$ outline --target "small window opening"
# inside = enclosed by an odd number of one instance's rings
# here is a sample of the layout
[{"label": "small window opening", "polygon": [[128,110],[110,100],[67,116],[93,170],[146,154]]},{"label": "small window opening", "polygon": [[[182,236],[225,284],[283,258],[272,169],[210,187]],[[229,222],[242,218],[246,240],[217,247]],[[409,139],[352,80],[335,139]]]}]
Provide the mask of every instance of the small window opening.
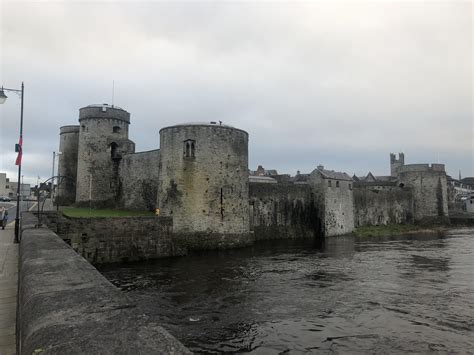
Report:
[{"label": "small window opening", "polygon": [[352,190],[352,185],[353,184],[349,183],[349,189]]},{"label": "small window opening", "polygon": [[336,181],[336,187],[339,187],[339,181]]},{"label": "small window opening", "polygon": [[113,129],[113,133],[120,133],[121,131],[121,127],[117,126],[114,126]]},{"label": "small window opening", "polygon": [[81,126],[83,132],[87,131],[86,130],[86,126],[84,125]]},{"label": "small window opening", "polygon": [[111,157],[112,159],[116,159],[119,158],[118,153],[118,144],[114,142],[112,142],[110,146],[111,148]]},{"label": "small window opening", "polygon": [[332,185],[332,184],[331,180],[328,180],[328,187],[331,187]]},{"label": "small window opening", "polygon": [[184,157],[188,157],[190,158],[195,157],[195,141],[189,139],[184,141],[184,145],[183,152]]},{"label": "small window opening", "polygon": [[224,213],[223,200],[223,190],[221,187],[220,192],[220,196],[221,212],[220,210],[221,214],[221,219],[225,218],[224,217]]}]

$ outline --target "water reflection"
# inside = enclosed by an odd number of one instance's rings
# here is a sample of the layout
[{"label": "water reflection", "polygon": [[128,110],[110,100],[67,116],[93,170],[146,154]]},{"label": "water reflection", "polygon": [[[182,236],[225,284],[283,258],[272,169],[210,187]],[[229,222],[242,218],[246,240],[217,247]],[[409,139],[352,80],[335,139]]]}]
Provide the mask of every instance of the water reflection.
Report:
[{"label": "water reflection", "polygon": [[437,236],[430,235],[361,239],[348,237],[328,239],[319,244],[312,241],[280,241],[262,242],[250,248],[227,251],[207,252],[181,258],[173,258],[149,262],[108,266],[101,269],[105,276],[139,302],[140,311],[149,315],[194,351],[211,353],[216,352],[298,353],[361,352],[428,352],[436,350],[462,352],[473,347],[471,336],[473,331],[474,303],[472,296],[474,289],[473,271],[474,233],[470,230]]}]

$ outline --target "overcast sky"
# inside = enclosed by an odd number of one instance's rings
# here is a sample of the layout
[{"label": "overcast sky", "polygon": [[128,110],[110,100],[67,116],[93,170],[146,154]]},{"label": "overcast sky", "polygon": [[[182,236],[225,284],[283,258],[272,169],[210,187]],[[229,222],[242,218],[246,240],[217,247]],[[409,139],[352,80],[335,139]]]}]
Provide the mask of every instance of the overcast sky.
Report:
[{"label": "overcast sky", "polygon": [[[17,89],[25,81],[24,142],[23,172],[26,182],[35,184],[38,175],[43,180],[51,176],[53,151],[58,151],[60,125],[78,124],[78,108],[95,103],[112,103],[112,81],[116,83],[114,104],[131,112],[130,138],[136,143],[137,151],[156,149],[159,145],[159,128],[190,121],[221,121],[249,132],[249,167],[254,170],[258,164],[281,173],[310,172],[320,163],[329,169],[364,175],[369,171],[377,175],[389,175],[389,152],[405,152],[406,163],[445,162],[449,174],[457,177],[460,169],[463,176],[474,176],[473,148],[472,37],[473,6],[471,1],[409,1],[221,2],[43,1],[27,2],[1,0],[0,85]],[[14,143],[18,140],[20,100],[14,93],[7,93],[9,99],[0,108],[0,170],[16,181]]]}]

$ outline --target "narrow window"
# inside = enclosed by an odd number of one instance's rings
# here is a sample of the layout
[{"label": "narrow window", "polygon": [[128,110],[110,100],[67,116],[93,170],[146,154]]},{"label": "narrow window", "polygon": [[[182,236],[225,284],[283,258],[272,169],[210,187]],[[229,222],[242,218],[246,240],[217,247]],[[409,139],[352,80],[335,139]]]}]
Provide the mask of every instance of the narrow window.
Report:
[{"label": "narrow window", "polygon": [[339,181],[336,181],[336,187],[339,187]]},{"label": "narrow window", "polygon": [[118,144],[114,142],[112,142],[110,146],[111,148],[111,158],[114,159],[118,158],[118,151],[117,153]]},{"label": "narrow window", "polygon": [[349,183],[349,189],[352,190],[352,185],[353,184]]},{"label": "narrow window", "polygon": [[83,132],[85,132],[86,128],[85,125],[82,125],[81,127]]},{"label": "narrow window", "polygon": [[114,126],[113,129],[113,133],[119,133],[121,132],[121,128],[118,126]]},{"label": "narrow window", "polygon": [[224,217],[224,213],[223,200],[223,190],[221,187],[220,192],[220,196],[221,212],[221,219],[225,218]]},{"label": "narrow window", "polygon": [[331,180],[328,180],[328,187],[331,187],[332,185]]},{"label": "narrow window", "polygon": [[191,158],[195,157],[195,140],[188,139],[184,141],[183,153],[184,157]]}]

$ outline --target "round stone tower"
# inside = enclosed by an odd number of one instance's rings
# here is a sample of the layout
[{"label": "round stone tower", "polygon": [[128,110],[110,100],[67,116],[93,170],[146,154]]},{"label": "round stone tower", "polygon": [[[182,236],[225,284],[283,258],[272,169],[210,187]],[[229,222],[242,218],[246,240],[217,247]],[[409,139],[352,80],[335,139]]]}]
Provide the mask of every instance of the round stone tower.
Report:
[{"label": "round stone tower", "polygon": [[189,248],[217,248],[244,245],[251,243],[249,227],[248,180],[248,133],[240,129],[211,122],[186,124],[167,127],[160,130],[160,157],[158,195],[158,205],[161,216],[169,216],[173,218],[173,230]]},{"label": "round stone tower", "polygon": [[75,202],[76,190],[77,169],[78,157],[79,127],[78,125],[69,125],[60,127],[60,137],[58,167],[58,175],[64,178],[60,178],[60,184],[58,188],[57,198],[62,205],[68,205]]},{"label": "round stone tower", "polygon": [[134,143],[128,140],[128,129],[130,122],[130,113],[118,107],[105,104],[99,105],[90,105],[80,109],[79,118],[80,128],[79,137],[76,194],[76,203],[80,205],[90,201],[93,206],[114,206],[119,193],[118,180],[118,168],[123,153],[134,153]]},{"label": "round stone tower", "polygon": [[445,222],[448,216],[448,205],[447,182],[447,178],[444,164],[410,164],[401,166],[398,171],[398,181],[401,186],[411,187],[413,192],[414,208],[414,219],[418,222]]}]

